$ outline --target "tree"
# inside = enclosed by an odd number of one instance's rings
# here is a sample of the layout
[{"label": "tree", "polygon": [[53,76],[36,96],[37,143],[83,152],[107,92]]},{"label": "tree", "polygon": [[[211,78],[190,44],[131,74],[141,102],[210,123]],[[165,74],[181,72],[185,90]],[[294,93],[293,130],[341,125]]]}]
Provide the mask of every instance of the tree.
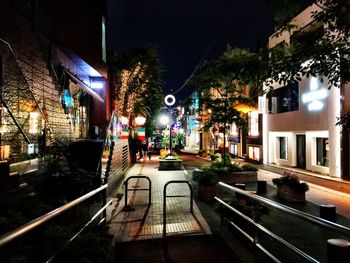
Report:
[{"label": "tree", "polygon": [[114,92],[114,108],[119,115],[128,117],[129,119],[140,114],[146,117],[146,135],[150,135],[154,126],[152,120],[154,115],[156,115],[162,104],[163,98],[162,85],[163,81],[162,80],[163,68],[159,60],[157,51],[155,47],[148,45],[147,46],[134,49],[118,56],[116,64],[118,80],[117,81],[117,87]]},{"label": "tree", "polygon": [[[206,109],[211,109],[211,116],[209,120],[205,125],[206,129],[218,124],[223,126],[224,136],[226,138],[226,129],[233,123],[242,128],[246,127],[246,120],[239,110],[235,109],[234,106],[239,103],[251,103],[251,98],[242,96],[242,88],[248,85],[255,94],[260,94],[263,90],[263,83],[267,76],[267,59],[261,56],[261,54],[256,54],[244,49],[236,49],[228,46],[227,49],[219,59],[205,62],[191,81],[192,84],[198,92],[201,105]],[[226,143],[224,139],[224,156],[226,149]]]},{"label": "tree", "polygon": [[[350,81],[350,42],[350,0],[318,0],[305,2],[313,2],[317,10],[311,14],[314,25],[318,25],[322,27],[322,32],[313,30],[302,30],[295,25],[291,21],[283,26],[274,36],[277,36],[287,31],[290,35],[294,35],[293,39],[290,43],[276,47],[271,50],[270,68],[271,72],[271,81],[284,82],[299,80],[303,77],[315,76],[321,79],[326,78],[331,86],[339,87],[346,84]],[[283,12],[284,8],[275,1],[269,0],[274,4],[277,17],[280,17],[280,21],[284,21],[291,18]],[[305,1],[284,0],[283,3],[288,3],[293,2],[294,6],[298,4],[300,9],[304,6],[300,3]]]}]

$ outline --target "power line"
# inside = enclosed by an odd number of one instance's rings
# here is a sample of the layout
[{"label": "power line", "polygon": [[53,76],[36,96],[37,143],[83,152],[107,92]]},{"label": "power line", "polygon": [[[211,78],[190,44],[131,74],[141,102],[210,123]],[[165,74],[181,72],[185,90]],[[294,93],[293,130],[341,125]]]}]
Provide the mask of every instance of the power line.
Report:
[{"label": "power line", "polygon": [[[220,30],[218,30],[210,44],[206,51],[200,60],[195,67],[193,71],[188,78],[187,78],[182,86],[174,92],[171,93],[174,94],[175,94],[182,90],[188,83],[193,76],[199,68],[199,67],[204,60],[208,54],[210,50],[216,41],[223,29],[225,24],[228,23],[228,15],[226,18],[224,22],[222,24]],[[237,0],[234,2],[234,6],[236,6],[237,2]],[[228,14],[229,15],[232,12],[228,12],[227,16]]]}]

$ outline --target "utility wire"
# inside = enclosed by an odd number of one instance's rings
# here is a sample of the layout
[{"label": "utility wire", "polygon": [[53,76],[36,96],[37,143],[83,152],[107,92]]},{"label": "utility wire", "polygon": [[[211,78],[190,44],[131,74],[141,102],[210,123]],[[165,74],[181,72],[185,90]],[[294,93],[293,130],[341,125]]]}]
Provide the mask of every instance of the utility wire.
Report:
[{"label": "utility wire", "polygon": [[188,83],[193,76],[199,68],[199,67],[204,60],[208,54],[210,50],[216,41],[218,37],[222,30],[222,29],[218,31],[211,42],[205,53],[195,67],[193,71],[190,75],[185,81],[181,87],[171,94],[175,94],[182,90]]},{"label": "utility wire", "polygon": [[[225,24],[228,23],[228,19],[229,20],[227,16],[224,22],[221,26],[220,30],[218,30],[206,51],[200,60],[195,67],[193,71],[180,88],[173,92],[171,93],[174,94],[175,94],[179,92],[185,87],[196,72],[199,68],[202,63],[208,54],[214,44],[219,36],[223,29]],[[236,0],[234,4],[235,7],[237,3],[237,0]],[[229,15],[231,12],[228,12],[228,16]],[[232,10],[234,8],[233,6]]]}]

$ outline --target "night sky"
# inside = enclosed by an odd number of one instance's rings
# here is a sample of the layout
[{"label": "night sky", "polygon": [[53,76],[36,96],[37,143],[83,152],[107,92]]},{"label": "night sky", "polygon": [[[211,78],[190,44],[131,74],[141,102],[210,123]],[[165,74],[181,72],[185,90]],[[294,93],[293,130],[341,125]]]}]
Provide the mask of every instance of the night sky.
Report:
[{"label": "night sky", "polygon": [[[236,47],[245,47],[255,50],[261,42],[273,32],[273,23],[272,14],[265,0],[133,0],[108,0],[109,15],[109,48],[114,49],[118,54],[130,49],[148,44],[152,44],[157,47],[161,63],[166,70],[164,78],[165,83],[163,89],[166,95],[172,90],[176,91],[183,85],[201,59],[215,59],[223,53],[227,44]],[[176,93],[176,97],[181,100],[188,96],[193,90],[187,86],[180,91]],[[205,57],[208,48],[210,50]]]}]

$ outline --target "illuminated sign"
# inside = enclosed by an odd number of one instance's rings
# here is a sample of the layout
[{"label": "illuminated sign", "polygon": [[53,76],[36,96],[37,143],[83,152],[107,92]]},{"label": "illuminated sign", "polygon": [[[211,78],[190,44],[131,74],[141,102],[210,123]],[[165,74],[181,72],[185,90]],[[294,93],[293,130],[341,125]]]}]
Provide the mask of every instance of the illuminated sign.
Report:
[{"label": "illuminated sign", "polygon": [[302,97],[302,102],[308,106],[308,110],[311,111],[317,111],[321,110],[324,106],[324,104],[323,100],[327,98],[328,94],[328,93],[327,89],[318,89],[321,85],[320,80],[314,77],[310,77],[310,92],[304,93]]}]

